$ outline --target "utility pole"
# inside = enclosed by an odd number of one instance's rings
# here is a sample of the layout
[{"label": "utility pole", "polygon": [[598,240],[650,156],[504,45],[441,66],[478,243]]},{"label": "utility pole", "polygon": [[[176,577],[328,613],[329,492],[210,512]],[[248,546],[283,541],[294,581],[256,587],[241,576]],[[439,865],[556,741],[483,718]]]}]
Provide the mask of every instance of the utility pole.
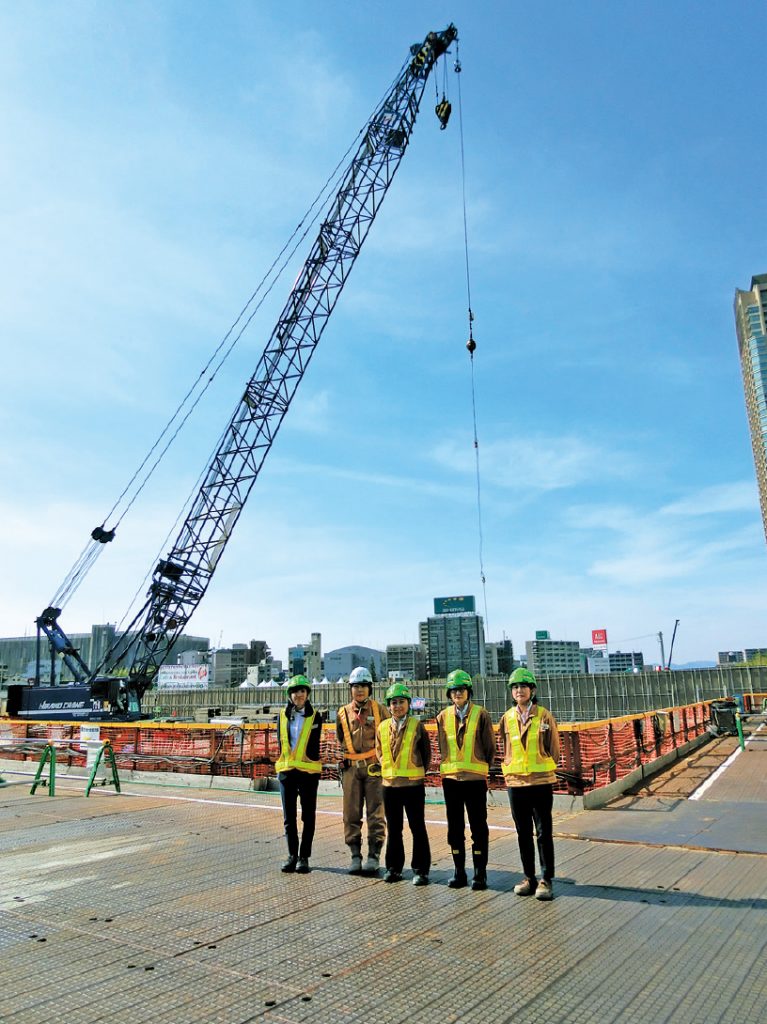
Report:
[{"label": "utility pole", "polygon": [[657,635],[658,640],[660,645],[661,655],[661,669],[665,669],[665,652],[664,648],[663,635],[662,631],[659,631]]},{"label": "utility pole", "polygon": [[680,619],[676,619],[675,622],[670,649],[668,667],[670,671],[671,665],[674,643]]}]

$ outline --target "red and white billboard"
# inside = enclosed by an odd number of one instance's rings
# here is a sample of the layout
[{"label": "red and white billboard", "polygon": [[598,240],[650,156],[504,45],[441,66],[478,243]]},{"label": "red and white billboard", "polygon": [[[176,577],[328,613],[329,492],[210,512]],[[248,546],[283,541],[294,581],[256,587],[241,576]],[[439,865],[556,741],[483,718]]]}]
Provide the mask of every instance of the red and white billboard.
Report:
[{"label": "red and white billboard", "polygon": [[601,646],[607,646],[607,633],[606,629],[594,629],[592,632],[592,646],[596,647]]}]

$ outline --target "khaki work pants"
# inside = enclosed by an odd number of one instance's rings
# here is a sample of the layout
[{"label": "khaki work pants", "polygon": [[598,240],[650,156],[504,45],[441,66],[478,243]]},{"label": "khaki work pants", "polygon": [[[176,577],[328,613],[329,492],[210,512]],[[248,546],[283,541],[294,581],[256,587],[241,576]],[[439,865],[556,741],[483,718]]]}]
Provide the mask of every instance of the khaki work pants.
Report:
[{"label": "khaki work pants", "polygon": [[[367,769],[368,762],[354,762],[344,770],[342,779],[343,795],[344,841],[348,847],[362,849],[362,833],[363,809],[365,809],[367,821],[368,852],[375,856],[379,855],[385,839],[385,815],[383,801],[383,791],[381,775],[369,775]],[[374,770],[380,770],[378,765],[374,765]]]}]

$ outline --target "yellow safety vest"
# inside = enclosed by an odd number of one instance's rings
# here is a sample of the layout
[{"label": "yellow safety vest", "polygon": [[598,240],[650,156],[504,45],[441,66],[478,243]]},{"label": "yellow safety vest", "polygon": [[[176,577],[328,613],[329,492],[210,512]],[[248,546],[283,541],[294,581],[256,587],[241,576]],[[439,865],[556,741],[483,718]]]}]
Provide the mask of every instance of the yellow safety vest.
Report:
[{"label": "yellow safety vest", "polygon": [[291,751],[288,720],[285,708],[280,711],[280,736],[281,752],[274,769],[278,772],[296,769],[311,773],[320,773],[322,769],[321,761],[308,760],[305,755],[312,728],[317,712],[304,721],[295,749]]},{"label": "yellow safety vest", "polygon": [[554,760],[549,756],[540,757],[538,739],[540,717],[539,713],[532,715],[528,732],[526,745],[522,745],[516,708],[512,708],[504,714],[511,743],[512,754],[510,763],[502,762],[502,769],[504,776],[515,775],[526,775],[536,773],[554,772],[557,766]]},{"label": "yellow safety vest", "polygon": [[[372,760],[376,760],[376,754],[375,747],[368,751],[360,752],[355,752],[348,717],[348,710],[344,706],[339,713],[346,747],[345,758],[351,761]],[[373,712],[375,733],[377,733],[381,720],[380,710],[377,702],[371,700],[371,707]]]},{"label": "yellow safety vest", "polygon": [[425,767],[414,765],[415,738],[418,726],[417,719],[410,717],[406,725],[399,752],[396,758],[392,757],[391,740],[391,720],[384,721],[380,727],[378,733],[381,744],[381,766],[383,779],[403,778],[416,779],[424,779],[426,774]]},{"label": "yellow safety vest", "polygon": [[479,706],[472,704],[467,716],[464,743],[459,752],[457,741],[456,716],[452,707],[444,717],[445,734],[448,748],[447,760],[440,765],[440,771],[442,775],[451,775],[462,771],[466,771],[487,776],[489,772],[489,766],[487,762],[476,762],[471,760],[481,712]]}]

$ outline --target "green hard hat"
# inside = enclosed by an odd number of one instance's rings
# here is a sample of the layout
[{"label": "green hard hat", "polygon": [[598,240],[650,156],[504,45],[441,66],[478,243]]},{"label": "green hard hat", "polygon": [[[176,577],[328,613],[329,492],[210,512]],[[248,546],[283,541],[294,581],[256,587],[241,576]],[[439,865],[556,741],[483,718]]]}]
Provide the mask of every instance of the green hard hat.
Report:
[{"label": "green hard hat", "polygon": [[519,667],[512,672],[509,678],[507,685],[510,689],[514,684],[525,684],[531,687],[537,687],[535,676],[532,671],[524,667]]},{"label": "green hard hat", "polygon": [[310,692],[311,688],[311,685],[307,678],[303,675],[296,675],[287,682],[286,687],[289,696],[295,690],[303,688]]},{"label": "green hard hat", "polygon": [[451,690],[456,689],[467,688],[471,694],[473,690],[473,685],[471,677],[468,673],[461,669],[457,669],[450,672],[447,678],[446,690],[446,694],[449,698]]},{"label": "green hard hat", "polygon": [[405,698],[410,702],[412,698],[409,690],[405,684],[400,682],[395,682],[390,686],[386,692],[385,697],[387,704],[394,698]]}]

